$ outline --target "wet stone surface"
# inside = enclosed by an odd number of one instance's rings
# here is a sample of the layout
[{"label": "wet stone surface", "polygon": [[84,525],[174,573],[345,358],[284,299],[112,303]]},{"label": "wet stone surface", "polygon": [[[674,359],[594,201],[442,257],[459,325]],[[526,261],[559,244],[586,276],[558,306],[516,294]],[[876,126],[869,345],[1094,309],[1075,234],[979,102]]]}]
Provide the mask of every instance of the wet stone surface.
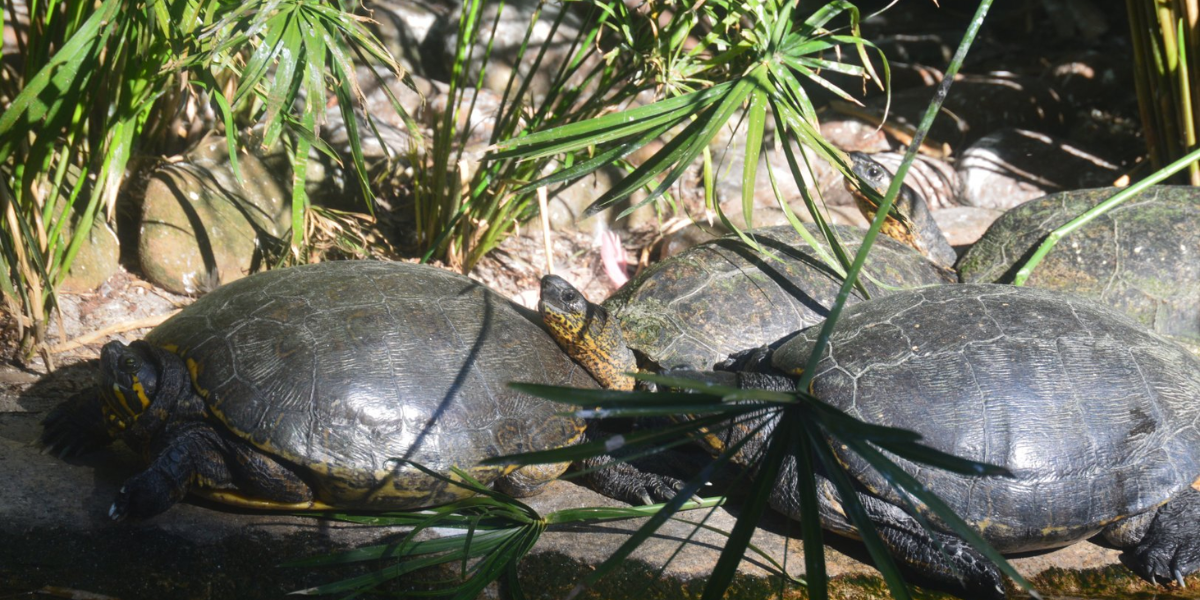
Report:
[{"label": "wet stone surface", "polygon": [[[0,374],[0,476],[10,484],[0,487],[0,595],[20,594],[50,586],[123,598],[280,598],[284,593],[363,573],[363,568],[301,568],[280,566],[285,562],[355,545],[397,540],[402,533],[394,529],[356,526],[298,516],[264,513],[240,513],[193,498],[148,521],[112,523],[105,513],[122,481],[137,470],[137,459],[120,445],[68,462],[45,454],[34,444],[46,409],[91,382],[92,369],[78,363],[46,378],[6,367]],[[635,553],[631,562],[584,593],[583,598],[698,598],[704,578],[710,573],[724,538],[708,531],[691,536],[691,526],[673,521]],[[530,598],[560,598],[622,544],[639,521],[551,527],[519,569],[522,587]],[[1096,580],[1120,579],[1122,591],[1146,593],[1154,589],[1119,567],[1116,551],[1085,542],[1052,553],[1013,560],[1021,572],[1072,591],[1094,589]],[[829,574],[834,578],[834,598],[877,598],[883,587],[857,543],[831,538],[827,557]],[[798,575],[803,563],[795,523],[772,513],[763,520],[753,542]],[[559,480],[545,493],[526,501],[543,515],[566,508],[621,505],[574,484]],[[744,561],[730,597],[762,598],[778,589],[779,581],[758,557]],[[739,508],[735,503],[729,511],[717,509],[707,523],[728,531]],[[483,597],[509,597],[505,587],[492,587]],[[690,537],[660,577],[656,571]],[[700,521],[700,511],[683,516]],[[802,597],[794,589],[784,597]]]}]

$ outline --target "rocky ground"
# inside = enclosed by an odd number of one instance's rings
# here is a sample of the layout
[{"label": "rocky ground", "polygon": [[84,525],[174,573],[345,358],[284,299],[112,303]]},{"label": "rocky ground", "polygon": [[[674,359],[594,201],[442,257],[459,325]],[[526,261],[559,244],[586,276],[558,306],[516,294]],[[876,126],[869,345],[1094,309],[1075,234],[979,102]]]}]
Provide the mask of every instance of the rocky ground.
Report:
[{"label": "rocky ground", "polygon": [[[269,156],[241,159],[253,188],[232,185],[222,139],[206,139],[186,154],[147,168],[124,207],[117,231],[98,229],[89,243],[98,258],[78,263],[51,332],[54,372],[39,358],[0,364],[0,481],[0,586],[0,597],[111,598],[269,598],[362,572],[362,567],[314,568],[283,567],[281,563],[352,545],[397,540],[398,532],[297,516],[237,512],[195,498],[145,523],[111,523],[105,513],[122,481],[136,469],[136,459],[120,447],[66,462],[42,453],[36,442],[46,410],[95,381],[93,357],[109,339],[134,340],[199,293],[260,266],[263,240],[284,230],[290,210]],[[1040,195],[1066,189],[1112,185],[1133,168],[1142,149],[1122,38],[1082,17],[1076,26],[1114,36],[1109,53],[1094,43],[1028,50],[1004,35],[1024,21],[1000,13],[993,36],[982,41],[965,79],[956,83],[950,103],[909,181],[933,204],[937,220],[956,249],[965,249],[1007,208]],[[673,190],[688,214],[656,215],[644,211],[618,223],[605,214],[581,224],[574,219],[612,180],[600,174],[550,199],[552,268],[599,302],[640,266],[709,237],[686,218],[706,215],[695,168]],[[916,41],[898,34],[913,21],[884,22],[875,33],[892,57],[897,92],[885,124],[879,97],[861,107],[829,102],[822,111],[822,133],[843,149],[871,152],[891,166],[941,74],[956,24],[939,18],[920,22],[921,30],[935,32]],[[581,594],[591,598],[696,598],[722,544],[721,536],[672,522],[635,553],[629,564]],[[1187,590],[1157,588],[1140,581],[1120,565],[1117,551],[1087,542],[1054,552],[1014,558],[1015,566],[1039,585],[1065,597],[1200,598],[1200,581],[1193,577]],[[623,542],[638,521],[551,527],[520,568],[520,582],[530,598],[561,598]],[[436,64],[445,58],[445,31],[455,15],[439,3],[370,1],[384,39],[414,72],[428,104],[414,112],[430,123],[444,107]],[[471,275],[527,307],[536,304],[538,280],[548,270],[543,231],[534,221],[483,260]],[[831,539],[828,564],[836,598],[883,598],[882,584],[857,543]],[[793,524],[771,515],[756,535],[755,544],[798,576],[804,569]],[[543,514],[571,506],[615,506],[615,502],[563,480],[529,503]],[[746,558],[730,597],[762,598],[779,589],[778,573],[760,558]],[[817,163],[813,183],[824,192],[832,221],[862,225],[865,221],[850,205],[839,175]],[[754,226],[778,224],[784,219],[762,168]],[[341,197],[346,182],[313,167],[313,198]],[[717,186],[718,201],[740,215],[740,177],[722,177]],[[735,134],[713,146],[717,164],[734,169],[743,154]],[[15,321],[0,312],[3,357],[14,358]],[[740,507],[715,509],[707,523],[728,531]],[[380,124],[381,135],[394,145],[408,139],[402,129]],[[761,161],[780,172],[786,168],[779,152],[766,152]],[[468,122],[487,128],[486,100]],[[485,100],[505,81],[498,68],[485,79],[502,82],[480,93]],[[492,586],[486,597],[511,596],[505,586]],[[338,147],[338,125],[325,128],[331,145]],[[784,185],[783,193],[798,208],[799,192]]]}]

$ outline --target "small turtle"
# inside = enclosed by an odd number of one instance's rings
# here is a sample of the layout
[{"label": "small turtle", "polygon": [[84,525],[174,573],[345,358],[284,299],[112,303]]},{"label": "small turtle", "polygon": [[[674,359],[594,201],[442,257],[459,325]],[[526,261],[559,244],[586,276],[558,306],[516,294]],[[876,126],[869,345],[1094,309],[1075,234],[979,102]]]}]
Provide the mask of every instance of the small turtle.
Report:
[{"label": "small turtle", "polygon": [[120,439],[144,455],[150,466],[124,483],[108,514],[114,518],[151,516],[165,511],[188,492],[208,490],[211,498],[236,505],[267,508],[407,509],[445,503],[470,494],[466,490],[416,470],[407,460],[449,477],[451,466],[459,466],[485,484],[497,483],[518,494],[532,493],[566,466],[479,466],[484,458],[569,445],[582,438],[584,423],[561,413],[563,407],[514,391],[505,384],[512,380],[595,388],[595,382],[556,346],[537,323],[504,298],[465,277],[423,265],[352,260],[303,266],[256,274],[210,292],[133,344],[110,342],[100,352],[101,383],[57,407],[44,421],[43,440],[51,451],[70,454]]},{"label": "small turtle", "polygon": [[[1200,191],[1191,186],[1152,186],[1136,197],[1102,215],[1060,241],[1033,272],[1026,285],[1081,294],[1114,307],[1196,351],[1200,350]],[[1052,230],[1064,225],[1120,190],[1112,187],[1056,193],[1018,205],[1001,216],[955,266],[962,282],[1010,283],[1017,270]],[[953,255],[934,221],[928,215],[923,197],[904,186],[896,204],[902,214],[912,215],[907,224],[913,229],[905,231],[903,225],[885,227],[884,232],[901,231],[900,241],[926,240],[912,245],[924,253],[926,248],[943,247],[942,251],[927,253],[931,260],[947,267],[953,265]],[[865,154],[852,153],[853,170],[859,179],[878,190],[886,190],[893,175]]]},{"label": "small turtle", "polygon": [[[957,456],[1006,468],[1014,477],[973,477],[930,468],[893,456],[896,463],[934,493],[1000,552],[1018,552],[1060,547],[1103,533],[1109,542],[1125,550],[1124,563],[1150,582],[1184,582],[1184,577],[1200,569],[1200,360],[1178,345],[1150,331],[1127,316],[1085,298],[1041,289],[988,284],[961,284],[904,291],[845,309],[809,387],[812,395],[860,420],[917,432],[928,446]],[[858,456],[835,444],[832,449],[857,484],[858,498],[895,558],[915,573],[966,598],[1004,598],[1000,572],[922,504],[915,509],[935,530],[929,534],[909,511],[914,501],[902,494]],[[772,353],[769,363],[779,372],[797,376],[804,368],[821,329],[814,326],[791,339]],[[857,537],[831,481],[818,477],[822,526],[841,534]],[[754,373],[674,373],[685,376],[768,389],[794,390],[791,377]],[[770,501],[774,508],[794,517],[799,515],[795,460],[787,459]],[[765,441],[765,435],[744,448],[748,454]]]},{"label": "small turtle", "polygon": [[[652,266],[599,306],[590,303],[565,280],[551,275],[542,279],[540,310],[548,328],[568,354],[584,365],[603,386],[615,389],[632,389],[634,382],[626,373],[642,369],[653,370],[682,368],[709,369],[727,362],[731,356],[777,342],[802,328],[823,321],[844,280],[818,259],[789,225],[753,230],[754,238],[777,257],[763,257],[735,236],[700,244]],[[885,286],[904,288],[947,282],[945,274],[909,248],[883,237],[876,241],[867,269],[882,285],[861,279],[872,296],[889,293]],[[839,226],[834,229],[851,253],[857,250],[862,238],[859,229]],[[820,238],[815,226],[809,226],[814,235]],[[856,293],[850,301],[862,299]]]}]

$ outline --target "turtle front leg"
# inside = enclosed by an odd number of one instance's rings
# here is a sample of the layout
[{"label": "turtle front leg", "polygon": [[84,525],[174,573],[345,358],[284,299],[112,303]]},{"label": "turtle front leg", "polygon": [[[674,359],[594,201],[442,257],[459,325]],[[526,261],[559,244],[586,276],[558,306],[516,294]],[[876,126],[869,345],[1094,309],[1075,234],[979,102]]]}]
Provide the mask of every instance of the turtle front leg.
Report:
[{"label": "turtle front leg", "polygon": [[[948,591],[965,598],[995,600],[1003,600],[1006,596],[1002,575],[998,568],[960,537],[936,531],[928,531],[911,515],[899,507],[870,494],[858,493],[857,498],[891,555],[902,569],[918,578],[920,583]],[[861,539],[861,535],[845,513],[835,487],[826,477],[817,477],[819,513],[823,528],[844,536]],[[771,500],[772,507],[794,518],[799,518],[799,499],[795,492],[795,483],[777,485]],[[795,460],[788,460],[780,477],[781,482],[796,482]]]},{"label": "turtle front leg", "polygon": [[667,502],[674,498],[677,492],[684,487],[685,482],[668,476],[647,472],[610,455],[601,455],[580,461],[580,467],[590,471],[581,478],[588,486],[602,495],[634,505],[648,505],[661,502]]},{"label": "turtle front leg", "polygon": [[162,513],[184,497],[193,485],[201,484],[207,487],[229,487],[232,479],[222,451],[224,443],[219,433],[205,423],[187,423],[163,433],[161,443],[156,445],[154,457],[147,469],[128,479],[120,489],[108,513],[113,520],[122,520],[128,517],[146,518]]},{"label": "turtle front leg", "polygon": [[1154,583],[1175,582],[1184,587],[1186,576],[1200,569],[1200,491],[1187,487],[1184,491],[1159,508],[1141,540],[1122,555],[1123,562],[1142,577]]},{"label": "turtle front leg", "polygon": [[313,500],[312,489],[287,467],[237,440],[229,440],[207,423],[193,422],[166,431],[150,467],[126,481],[109,511],[109,516],[116,521],[127,517],[146,518],[164,512],[194,489],[237,489],[253,497],[284,503],[302,503]]},{"label": "turtle front leg", "polygon": [[[882,522],[872,513],[872,519],[881,538],[899,564],[910,569],[912,573],[938,587],[955,592],[967,598],[983,598],[991,600],[1002,600],[1006,597],[1002,576],[998,568],[961,538],[943,533],[925,531],[916,520],[905,514],[905,519]],[[875,512],[868,506],[868,514]]]}]

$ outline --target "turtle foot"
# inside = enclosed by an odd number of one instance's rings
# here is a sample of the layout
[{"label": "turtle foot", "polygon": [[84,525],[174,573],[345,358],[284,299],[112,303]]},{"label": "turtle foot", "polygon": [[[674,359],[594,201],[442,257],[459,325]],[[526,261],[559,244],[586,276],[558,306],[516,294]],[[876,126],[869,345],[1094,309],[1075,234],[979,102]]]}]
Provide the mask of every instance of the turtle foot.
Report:
[{"label": "turtle foot", "polygon": [[686,483],[678,479],[641,470],[628,463],[606,456],[601,456],[582,461],[585,468],[598,468],[585,477],[588,486],[603,495],[635,505],[646,505],[670,501]]},{"label": "turtle foot", "polygon": [[1181,587],[1186,587],[1185,577],[1200,569],[1200,547],[1167,547],[1151,545],[1141,545],[1124,557],[1128,566],[1140,576],[1152,583],[1161,584],[1177,583]]},{"label": "turtle foot", "polygon": [[1176,581],[1181,587],[1186,585],[1184,578],[1200,569],[1200,492],[1190,488],[1177,496],[1159,509],[1145,535],[1138,545],[1126,551],[1122,558],[1131,569],[1150,582],[1164,584]]},{"label": "turtle foot", "polygon": [[182,495],[173,491],[174,485],[170,478],[156,470],[150,469],[132,477],[122,486],[108,512],[108,516],[115,521],[121,521],[129,517],[140,519],[151,517],[164,512],[178,501]]},{"label": "turtle foot", "polygon": [[998,568],[963,540],[954,536],[938,533],[921,532],[882,526],[877,529],[895,557],[923,583],[972,599],[1005,600],[1006,594],[1003,577]]}]

